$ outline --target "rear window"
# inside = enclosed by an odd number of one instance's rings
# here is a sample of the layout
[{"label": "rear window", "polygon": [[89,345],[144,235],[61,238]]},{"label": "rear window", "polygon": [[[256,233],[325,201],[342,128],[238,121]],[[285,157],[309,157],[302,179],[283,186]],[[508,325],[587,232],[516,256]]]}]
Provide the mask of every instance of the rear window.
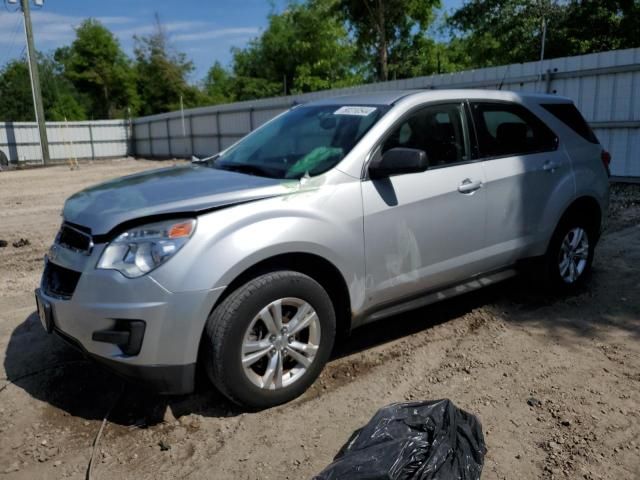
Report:
[{"label": "rear window", "polygon": [[540,105],[560,120],[585,139],[591,143],[598,144],[599,142],[594,133],[577,108],[573,104],[565,103],[560,103],[556,104],[546,104]]}]

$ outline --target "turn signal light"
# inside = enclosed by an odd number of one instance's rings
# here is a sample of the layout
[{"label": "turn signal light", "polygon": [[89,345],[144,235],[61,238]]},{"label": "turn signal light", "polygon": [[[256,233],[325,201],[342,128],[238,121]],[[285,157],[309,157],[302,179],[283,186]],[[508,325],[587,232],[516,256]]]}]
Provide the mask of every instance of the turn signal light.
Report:
[{"label": "turn signal light", "polygon": [[179,238],[188,237],[192,232],[194,222],[190,220],[191,221],[183,222],[172,225],[168,233],[168,237],[172,239]]}]

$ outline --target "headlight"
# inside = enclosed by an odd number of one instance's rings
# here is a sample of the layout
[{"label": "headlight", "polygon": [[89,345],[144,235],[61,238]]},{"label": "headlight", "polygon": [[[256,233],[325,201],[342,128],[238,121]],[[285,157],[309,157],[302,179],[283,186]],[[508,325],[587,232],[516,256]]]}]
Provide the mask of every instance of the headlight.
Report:
[{"label": "headlight", "polygon": [[97,265],[97,269],[113,269],[117,270],[127,277],[132,278],[140,277],[153,270],[165,262],[178,252],[190,238],[195,230],[196,222],[195,218],[187,220],[174,220],[146,225],[132,229],[120,235],[107,245]]}]

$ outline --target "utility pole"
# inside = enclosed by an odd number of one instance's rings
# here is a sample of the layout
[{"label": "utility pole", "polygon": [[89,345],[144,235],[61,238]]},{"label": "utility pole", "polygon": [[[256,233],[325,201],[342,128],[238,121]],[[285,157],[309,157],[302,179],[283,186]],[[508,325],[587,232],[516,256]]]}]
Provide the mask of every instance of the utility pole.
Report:
[{"label": "utility pole", "polygon": [[547,22],[545,17],[543,17],[542,20],[542,29],[541,27],[542,33],[541,47],[540,56],[540,62],[543,62],[545,53],[546,34],[547,30]]},{"label": "utility pole", "polygon": [[27,54],[33,97],[36,120],[38,124],[39,133],[43,164],[48,165],[50,161],[48,142],[40,84],[36,52],[34,47],[33,34],[30,11],[29,0],[20,0],[22,10],[24,17],[24,23],[27,46]]}]

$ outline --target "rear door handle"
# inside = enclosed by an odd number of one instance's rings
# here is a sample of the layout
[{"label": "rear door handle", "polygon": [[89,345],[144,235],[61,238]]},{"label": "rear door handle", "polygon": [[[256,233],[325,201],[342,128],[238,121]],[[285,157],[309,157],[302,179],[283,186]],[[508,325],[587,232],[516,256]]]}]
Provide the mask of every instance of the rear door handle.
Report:
[{"label": "rear door handle", "polygon": [[543,165],[542,169],[545,171],[552,173],[557,169],[558,169],[560,165],[558,163],[548,160]]},{"label": "rear door handle", "polygon": [[482,187],[482,181],[473,181],[469,178],[465,178],[458,187],[458,192],[465,194],[469,194],[474,192]]}]

